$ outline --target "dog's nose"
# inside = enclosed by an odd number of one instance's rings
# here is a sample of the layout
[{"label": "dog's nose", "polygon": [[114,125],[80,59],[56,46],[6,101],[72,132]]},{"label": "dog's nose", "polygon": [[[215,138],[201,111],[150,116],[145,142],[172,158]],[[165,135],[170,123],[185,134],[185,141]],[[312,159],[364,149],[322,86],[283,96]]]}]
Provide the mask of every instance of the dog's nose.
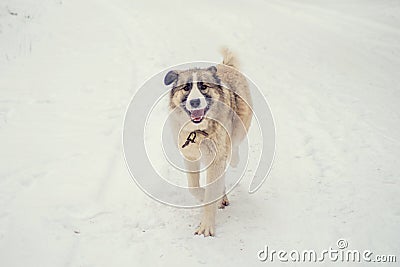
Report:
[{"label": "dog's nose", "polygon": [[193,108],[197,108],[200,104],[200,99],[198,98],[196,99],[194,99],[190,100],[190,104]]}]

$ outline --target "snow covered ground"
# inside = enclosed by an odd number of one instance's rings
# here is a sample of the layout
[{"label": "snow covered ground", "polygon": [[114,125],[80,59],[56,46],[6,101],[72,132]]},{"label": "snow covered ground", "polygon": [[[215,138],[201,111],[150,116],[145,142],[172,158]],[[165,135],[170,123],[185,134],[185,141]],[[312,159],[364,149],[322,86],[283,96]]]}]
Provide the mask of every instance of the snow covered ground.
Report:
[{"label": "snow covered ground", "polygon": [[[338,238],[346,238],[350,249],[368,249],[377,254],[394,254],[400,261],[400,169],[400,4],[398,0],[278,1],[206,1],[50,0],[3,0],[0,4],[0,265],[5,266],[192,266],[207,264],[213,266],[250,266],[271,264],[257,260],[257,252],[267,245],[272,249],[322,250],[335,247]],[[192,235],[200,219],[200,209],[178,209],[163,205],[147,197],[130,178],[123,159],[121,137],[124,112],[133,94],[145,80],[168,66],[194,60],[219,61],[218,47],[226,44],[238,53],[245,73],[262,89],[272,107],[277,129],[277,148],[274,166],[266,183],[253,195],[246,193],[250,180],[243,180],[230,196],[231,206],[217,213],[217,236],[210,239]]]}]

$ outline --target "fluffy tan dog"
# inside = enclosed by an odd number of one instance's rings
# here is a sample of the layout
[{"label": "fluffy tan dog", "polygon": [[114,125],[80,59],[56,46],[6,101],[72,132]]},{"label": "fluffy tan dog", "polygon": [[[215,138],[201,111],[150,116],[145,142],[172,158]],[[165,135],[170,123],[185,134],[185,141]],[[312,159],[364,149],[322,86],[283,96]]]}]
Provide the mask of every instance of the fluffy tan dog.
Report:
[{"label": "fluffy tan dog", "polygon": [[[174,112],[173,128],[178,140],[178,147],[183,155],[188,171],[188,185],[191,193],[197,198],[205,203],[203,215],[199,226],[195,233],[200,235],[209,236],[215,235],[215,219],[217,206],[221,209],[230,204],[225,192],[224,176],[228,161],[234,168],[239,161],[239,155],[238,146],[247,133],[252,119],[251,100],[247,79],[238,71],[238,62],[235,56],[227,49],[222,49],[223,63],[205,69],[173,70],[167,73],[164,79],[165,85],[173,85],[170,94],[170,107]],[[206,183],[205,187],[200,187],[200,163],[207,167]]]}]

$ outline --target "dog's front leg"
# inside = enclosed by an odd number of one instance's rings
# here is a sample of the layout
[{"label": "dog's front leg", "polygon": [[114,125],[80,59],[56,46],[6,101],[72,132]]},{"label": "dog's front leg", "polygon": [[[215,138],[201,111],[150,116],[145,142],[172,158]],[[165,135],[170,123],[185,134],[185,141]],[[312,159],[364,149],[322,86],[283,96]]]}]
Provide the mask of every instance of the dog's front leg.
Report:
[{"label": "dog's front leg", "polygon": [[206,182],[207,184],[205,189],[204,200],[205,203],[211,203],[204,207],[203,215],[201,221],[200,225],[195,234],[202,234],[206,237],[215,235],[215,218],[217,207],[217,200],[223,196],[224,188],[224,184],[225,160],[218,160],[217,158],[207,171],[207,177]]},{"label": "dog's front leg", "polygon": [[188,185],[190,193],[194,196],[201,202],[204,198],[204,188],[201,188],[199,183],[200,175],[199,171],[200,166],[200,162],[198,160],[196,161],[192,161],[185,159],[185,164],[187,169],[187,173]]}]

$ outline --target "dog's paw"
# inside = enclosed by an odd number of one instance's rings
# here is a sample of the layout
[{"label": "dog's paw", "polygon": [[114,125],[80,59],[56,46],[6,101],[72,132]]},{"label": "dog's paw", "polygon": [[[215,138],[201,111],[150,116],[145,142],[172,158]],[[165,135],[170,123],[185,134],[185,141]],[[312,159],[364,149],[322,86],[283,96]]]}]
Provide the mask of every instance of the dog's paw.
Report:
[{"label": "dog's paw", "polygon": [[215,224],[211,222],[207,221],[202,221],[200,224],[200,225],[194,234],[197,235],[204,235],[204,237],[213,236],[215,236]]},{"label": "dog's paw", "polygon": [[226,195],[224,195],[224,197],[219,200],[218,208],[221,209],[223,209],[230,204],[230,203]]}]

